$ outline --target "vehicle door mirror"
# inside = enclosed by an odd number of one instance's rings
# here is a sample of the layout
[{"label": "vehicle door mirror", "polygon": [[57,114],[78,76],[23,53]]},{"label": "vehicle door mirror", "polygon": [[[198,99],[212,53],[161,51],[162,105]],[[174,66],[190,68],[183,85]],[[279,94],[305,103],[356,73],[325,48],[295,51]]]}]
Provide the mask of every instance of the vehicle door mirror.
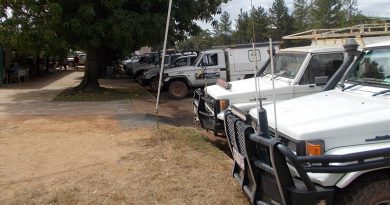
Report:
[{"label": "vehicle door mirror", "polygon": [[318,86],[326,85],[328,81],[328,76],[318,76],[320,77],[315,77],[315,85]]}]

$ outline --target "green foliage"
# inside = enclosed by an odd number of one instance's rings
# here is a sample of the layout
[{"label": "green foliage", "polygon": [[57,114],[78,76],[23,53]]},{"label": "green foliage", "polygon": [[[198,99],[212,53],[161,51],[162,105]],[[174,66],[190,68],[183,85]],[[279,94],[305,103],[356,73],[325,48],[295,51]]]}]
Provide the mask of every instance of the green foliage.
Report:
[{"label": "green foliage", "polygon": [[236,21],[236,31],[235,31],[233,39],[235,39],[235,42],[239,44],[250,43],[250,42],[252,38],[252,32],[250,22],[250,17],[248,13],[249,12],[243,12],[241,8],[241,10],[237,20]]},{"label": "green foliage", "polygon": [[275,0],[272,6],[269,11],[271,27],[272,29],[272,33],[273,39],[277,40],[281,40],[281,38],[285,35],[292,33],[292,19],[288,12],[288,9],[286,5],[284,0]]},{"label": "green foliage", "polygon": [[309,11],[309,7],[306,0],[294,0],[293,5],[294,10],[292,14],[293,20],[293,29],[298,32],[307,30],[309,25],[309,20],[310,20],[308,15]]},{"label": "green foliage", "polygon": [[314,0],[311,5],[311,10],[310,14],[312,18],[312,24],[314,28],[334,28],[338,27],[341,23],[340,23],[344,18],[345,20],[345,13],[343,9],[344,4],[343,4],[342,0]]},{"label": "green foliage", "polygon": [[214,27],[215,37],[216,42],[214,42],[218,45],[228,45],[231,43],[232,29],[231,30],[232,21],[230,20],[230,16],[226,11],[222,13],[219,23],[218,21]]},{"label": "green foliage", "polygon": [[[92,48],[110,47],[114,50],[134,50],[144,45],[161,46],[163,35],[165,28],[166,15],[168,7],[168,0],[71,0],[20,0],[16,1],[5,1],[0,8],[0,16],[5,18],[1,23],[1,41],[21,51],[42,50],[47,51],[62,47],[86,50]],[[213,15],[221,12],[220,4],[229,0],[219,0],[199,1],[195,3],[191,0],[173,1],[170,42],[183,38],[184,32],[193,35],[201,30],[192,20],[198,19],[211,21]],[[7,11],[13,15],[6,15]]]},{"label": "green foliage", "polygon": [[255,41],[257,42],[261,42],[268,41],[269,34],[270,34],[269,30],[270,20],[268,14],[263,7],[259,6],[258,8],[254,8],[251,10],[250,17],[250,24],[252,27],[254,26]]}]

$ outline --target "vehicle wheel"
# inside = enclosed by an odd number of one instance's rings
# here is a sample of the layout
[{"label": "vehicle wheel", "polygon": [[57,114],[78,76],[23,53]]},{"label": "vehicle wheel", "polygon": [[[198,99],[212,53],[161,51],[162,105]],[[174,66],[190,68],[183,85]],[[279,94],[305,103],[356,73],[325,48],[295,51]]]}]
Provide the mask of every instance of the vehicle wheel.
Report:
[{"label": "vehicle wheel", "polygon": [[174,99],[181,99],[186,97],[188,93],[188,88],[186,84],[184,82],[180,81],[173,81],[169,86],[169,95]]},{"label": "vehicle wheel", "polygon": [[143,82],[144,75],[142,74],[140,74],[136,76],[136,81],[141,85],[145,84]]},{"label": "vehicle wheel", "polygon": [[378,174],[369,176],[368,176],[356,182],[349,186],[344,190],[336,194],[335,199],[335,203],[333,204],[340,205],[390,205],[390,176],[383,174]]},{"label": "vehicle wheel", "polygon": [[151,91],[155,92],[158,91],[159,82],[159,78],[157,77],[155,77],[151,79],[150,82],[150,87]]}]

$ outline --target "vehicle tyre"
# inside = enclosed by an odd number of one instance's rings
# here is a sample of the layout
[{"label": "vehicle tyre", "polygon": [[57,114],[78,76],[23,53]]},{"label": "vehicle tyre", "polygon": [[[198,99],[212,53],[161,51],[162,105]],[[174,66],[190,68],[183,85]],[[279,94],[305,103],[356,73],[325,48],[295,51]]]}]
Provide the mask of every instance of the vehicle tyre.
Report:
[{"label": "vehicle tyre", "polygon": [[158,91],[159,81],[159,77],[155,77],[151,79],[150,82],[150,90],[154,92]]},{"label": "vehicle tyre", "polygon": [[338,193],[336,193],[335,198],[335,203],[333,204],[340,205],[386,205],[390,204],[390,175],[380,174],[370,175],[364,178],[360,179],[349,186],[344,190],[342,190]]},{"label": "vehicle tyre", "polygon": [[142,74],[140,74],[136,76],[136,80],[140,85],[144,85],[143,81],[144,77],[144,75]]},{"label": "vehicle tyre", "polygon": [[169,94],[171,98],[176,99],[181,99],[185,98],[188,94],[188,86],[182,81],[173,81],[169,86]]}]

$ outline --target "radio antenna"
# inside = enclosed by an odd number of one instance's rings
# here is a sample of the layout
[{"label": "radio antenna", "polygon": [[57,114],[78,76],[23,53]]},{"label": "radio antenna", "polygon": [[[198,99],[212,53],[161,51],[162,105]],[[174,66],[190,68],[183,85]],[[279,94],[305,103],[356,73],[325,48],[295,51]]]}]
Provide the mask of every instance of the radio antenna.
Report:
[{"label": "radio antenna", "polygon": [[[259,110],[262,106],[261,98],[260,83],[257,74],[258,69],[257,64],[257,54],[255,44],[256,40],[255,35],[255,27],[254,16],[252,12],[252,56],[254,57],[253,61],[254,65],[254,74],[255,90],[257,94],[258,92],[258,99],[256,99],[256,106],[259,113]],[[251,0],[251,7],[253,13],[254,11],[253,0]],[[258,124],[260,124],[260,119],[258,119]]]},{"label": "radio antenna", "polygon": [[275,90],[275,80],[274,65],[273,60],[272,43],[272,39],[273,38],[269,37],[270,48],[271,52],[270,51],[271,69],[272,81],[273,99],[274,114],[275,128],[275,138],[279,139],[278,138],[278,133],[277,120],[276,107]]}]

